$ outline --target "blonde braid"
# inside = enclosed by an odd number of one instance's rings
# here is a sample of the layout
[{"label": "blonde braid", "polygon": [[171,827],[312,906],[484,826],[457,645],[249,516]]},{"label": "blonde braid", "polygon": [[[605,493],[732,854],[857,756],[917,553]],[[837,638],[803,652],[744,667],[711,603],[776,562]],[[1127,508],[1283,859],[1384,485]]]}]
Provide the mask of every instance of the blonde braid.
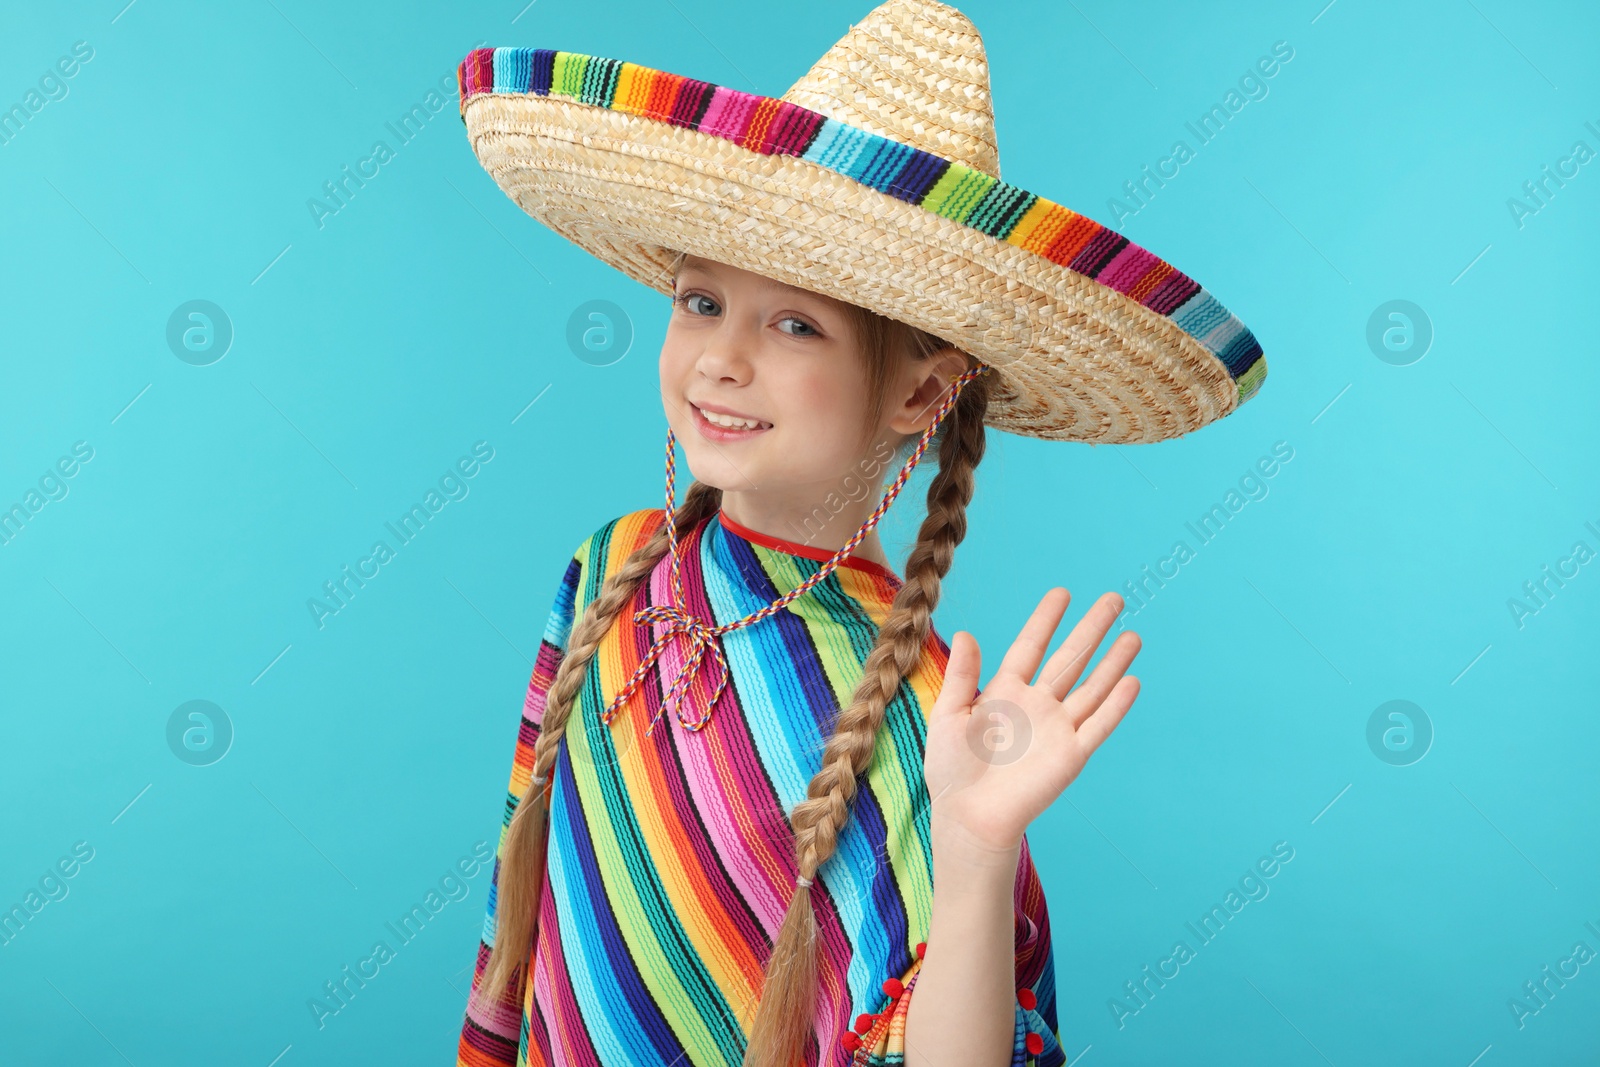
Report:
[{"label": "blonde braid", "polygon": [[[507,828],[497,885],[496,936],[478,994],[490,1003],[500,1001],[511,988],[520,996],[525,967],[531,951],[542,882],[547,812],[542,781],[550,776],[567,723],[576,706],[589,663],[616,617],[631,604],[637,591],[668,551],[667,525],[664,521],[646,543],[632,553],[618,571],[609,576],[571,633],[567,649],[549,689],[535,749],[530,786],[523,792]],[[721,505],[722,490],[696,481],[675,513],[676,535],[681,541],[698,523],[714,514]]]},{"label": "blonde braid", "polygon": [[885,711],[904,678],[917,668],[940,594],[941,583],[966,532],[966,507],[973,495],[974,472],[985,451],[984,415],[989,395],[988,376],[979,376],[966,385],[940,430],[939,469],[928,488],[927,514],[906,564],[906,578],[866,660],[861,678],[825,745],[820,768],[808,786],[807,797],[791,813],[799,878],[808,884],[796,885],[770,957],[744,1067],[789,1067],[803,1061],[812,1029],[817,981],[817,923],[808,883],[833,854],[848,819],[860,776],[869,768]]}]

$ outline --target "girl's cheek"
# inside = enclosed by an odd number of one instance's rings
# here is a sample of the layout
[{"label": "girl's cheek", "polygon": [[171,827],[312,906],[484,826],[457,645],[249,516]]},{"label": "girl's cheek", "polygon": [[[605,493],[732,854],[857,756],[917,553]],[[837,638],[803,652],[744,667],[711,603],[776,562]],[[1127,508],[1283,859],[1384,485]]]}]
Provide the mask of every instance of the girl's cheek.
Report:
[{"label": "girl's cheek", "polygon": [[777,395],[793,397],[796,408],[802,409],[813,416],[831,416],[836,419],[849,412],[853,406],[859,406],[861,402],[838,382],[810,377],[788,383]]},{"label": "girl's cheek", "polygon": [[840,441],[853,441],[859,433],[862,422],[866,416],[863,397],[843,394],[831,396],[822,403],[828,422],[828,427],[834,438]]},{"label": "girl's cheek", "polygon": [[686,378],[686,357],[681,348],[670,343],[663,347],[658,363],[659,379],[664,392],[680,392]]}]

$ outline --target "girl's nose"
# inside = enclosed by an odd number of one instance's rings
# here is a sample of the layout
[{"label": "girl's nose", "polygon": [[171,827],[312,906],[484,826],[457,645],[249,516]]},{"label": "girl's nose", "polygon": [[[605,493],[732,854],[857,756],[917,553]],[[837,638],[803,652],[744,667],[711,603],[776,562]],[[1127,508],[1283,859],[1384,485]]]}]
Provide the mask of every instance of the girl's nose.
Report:
[{"label": "girl's nose", "polygon": [[756,339],[749,329],[725,317],[707,340],[697,360],[697,368],[703,376],[720,380],[729,380],[739,384],[747,384],[752,370],[749,356]]}]

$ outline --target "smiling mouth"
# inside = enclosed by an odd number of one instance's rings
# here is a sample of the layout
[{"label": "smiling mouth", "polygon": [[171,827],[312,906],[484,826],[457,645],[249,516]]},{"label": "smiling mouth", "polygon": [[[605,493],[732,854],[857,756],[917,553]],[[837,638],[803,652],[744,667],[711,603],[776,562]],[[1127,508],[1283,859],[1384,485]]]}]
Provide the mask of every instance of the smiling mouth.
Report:
[{"label": "smiling mouth", "polygon": [[754,432],[770,429],[773,424],[761,420],[706,411],[691,403],[690,406],[697,416],[709,426],[717,430],[728,432]]}]

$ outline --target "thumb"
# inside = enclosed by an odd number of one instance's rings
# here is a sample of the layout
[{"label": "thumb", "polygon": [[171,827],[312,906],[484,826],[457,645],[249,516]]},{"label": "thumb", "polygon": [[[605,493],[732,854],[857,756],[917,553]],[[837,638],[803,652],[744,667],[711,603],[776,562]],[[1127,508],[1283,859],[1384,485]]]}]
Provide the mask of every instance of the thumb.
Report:
[{"label": "thumb", "polygon": [[935,716],[943,714],[967,713],[976,698],[981,666],[981,653],[975,637],[966,631],[957,631],[952,637],[949,656],[940,693],[931,714]]}]

